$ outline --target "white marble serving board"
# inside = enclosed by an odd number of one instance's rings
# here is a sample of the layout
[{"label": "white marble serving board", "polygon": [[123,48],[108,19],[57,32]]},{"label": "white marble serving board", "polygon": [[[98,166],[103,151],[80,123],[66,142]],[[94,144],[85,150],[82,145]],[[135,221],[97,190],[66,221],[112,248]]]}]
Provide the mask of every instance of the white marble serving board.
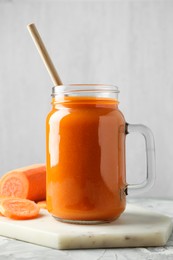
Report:
[{"label": "white marble serving board", "polygon": [[168,217],[143,208],[131,205],[127,205],[126,211],[122,214],[120,218],[113,222],[109,223],[93,225],[79,225],[62,223],[53,218],[46,210],[41,210],[40,217],[36,219],[18,221],[20,220],[13,220],[0,216],[0,235],[24,241],[48,247],[58,249],[96,248],[125,247],[160,246],[165,245],[172,231],[172,220]]}]

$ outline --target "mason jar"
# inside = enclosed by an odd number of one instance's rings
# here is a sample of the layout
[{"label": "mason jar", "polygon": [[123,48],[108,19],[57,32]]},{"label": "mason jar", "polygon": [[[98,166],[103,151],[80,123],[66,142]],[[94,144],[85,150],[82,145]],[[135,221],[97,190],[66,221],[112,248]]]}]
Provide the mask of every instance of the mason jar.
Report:
[{"label": "mason jar", "polygon": [[[89,224],[107,222],[112,221],[119,217],[126,207],[126,196],[129,189],[144,190],[151,187],[153,183],[155,174],[154,141],[153,136],[150,129],[143,125],[132,125],[126,123],[124,116],[118,107],[118,95],[119,91],[117,87],[112,85],[92,84],[72,84],[53,87],[52,92],[52,111],[47,115],[46,128],[46,158],[47,172],[47,203],[48,211],[57,219],[64,222]],[[132,132],[139,132],[144,136],[146,148],[146,155],[147,171],[145,181],[139,184],[127,184],[126,179],[126,168],[125,143],[126,135]]]}]

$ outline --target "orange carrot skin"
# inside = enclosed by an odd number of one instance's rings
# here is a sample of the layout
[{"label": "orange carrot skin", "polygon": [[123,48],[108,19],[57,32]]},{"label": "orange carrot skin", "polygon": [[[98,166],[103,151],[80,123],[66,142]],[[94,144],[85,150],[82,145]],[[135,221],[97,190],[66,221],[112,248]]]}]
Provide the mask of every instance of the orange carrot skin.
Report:
[{"label": "orange carrot skin", "polygon": [[28,178],[29,184],[29,188],[28,192],[27,199],[35,201],[39,201],[47,199],[46,198],[46,166],[44,165],[40,166],[39,166],[32,169],[28,169],[25,173],[27,178]]},{"label": "orange carrot skin", "polygon": [[0,197],[16,197],[23,198],[35,201],[38,201],[45,200],[46,196],[46,169],[45,165],[41,164],[37,165],[36,163],[36,165],[32,165],[14,170],[9,172],[2,176],[0,180]]},{"label": "orange carrot skin", "polygon": [[25,220],[35,218],[39,215],[39,210],[40,210],[37,204],[33,201],[25,199],[17,198],[8,198],[0,200],[0,211],[3,216],[14,219],[19,220]]}]

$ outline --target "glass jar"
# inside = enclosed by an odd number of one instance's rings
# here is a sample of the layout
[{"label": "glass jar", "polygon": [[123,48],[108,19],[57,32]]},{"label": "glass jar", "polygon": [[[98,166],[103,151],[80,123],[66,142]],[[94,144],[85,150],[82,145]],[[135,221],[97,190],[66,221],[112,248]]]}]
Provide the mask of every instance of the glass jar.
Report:
[{"label": "glass jar", "polygon": [[[60,221],[74,223],[98,223],[111,221],[119,217],[121,213],[125,210],[126,203],[127,187],[143,190],[152,185],[154,178],[154,141],[151,131],[146,127],[142,125],[130,125],[126,123],[123,115],[118,108],[118,95],[119,91],[117,87],[112,85],[97,85],[77,84],[75,85],[57,86],[53,88],[52,97],[52,111],[47,115],[46,130],[47,172],[47,206],[50,213]],[[125,144],[126,133],[137,131],[145,136],[147,156],[147,174],[146,179],[143,183],[127,186],[126,179]]]}]

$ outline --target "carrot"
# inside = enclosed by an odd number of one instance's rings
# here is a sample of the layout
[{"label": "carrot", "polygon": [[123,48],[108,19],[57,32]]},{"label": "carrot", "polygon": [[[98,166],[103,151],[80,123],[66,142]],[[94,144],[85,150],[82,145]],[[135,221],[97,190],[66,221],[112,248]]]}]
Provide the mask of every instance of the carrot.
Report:
[{"label": "carrot", "polygon": [[36,202],[38,203],[36,204],[40,207],[39,208],[47,209],[47,204],[45,200],[43,201]]},{"label": "carrot", "polygon": [[0,212],[6,217],[12,218],[18,220],[31,219],[37,217],[39,213],[39,209],[40,210],[37,204],[33,201],[25,199],[17,198],[8,198],[0,200]]},{"label": "carrot", "polygon": [[33,165],[13,170],[3,175],[0,180],[0,197],[15,197],[37,201],[45,200],[46,196],[46,169],[45,165],[41,164]]}]

